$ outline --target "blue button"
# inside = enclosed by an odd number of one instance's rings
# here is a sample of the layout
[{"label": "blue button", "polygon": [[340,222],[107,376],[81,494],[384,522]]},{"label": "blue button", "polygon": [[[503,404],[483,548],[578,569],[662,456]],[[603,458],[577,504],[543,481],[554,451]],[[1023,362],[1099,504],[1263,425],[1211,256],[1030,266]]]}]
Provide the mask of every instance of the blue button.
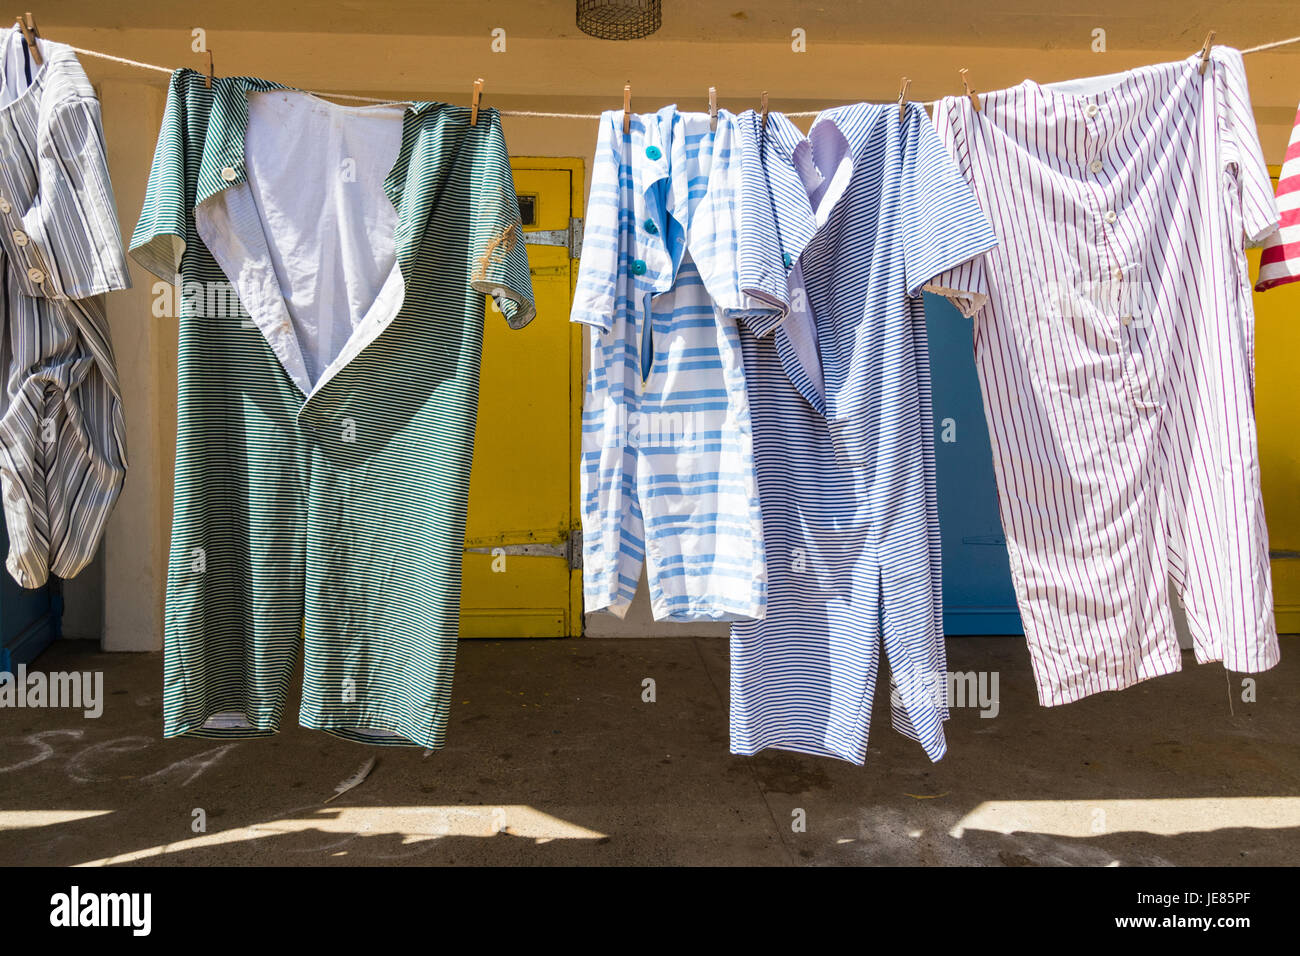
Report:
[{"label": "blue button", "polygon": [[657,160],[661,158],[662,154],[661,150],[655,146],[648,146],[645,151],[648,158],[652,160]]},{"label": "blue button", "polygon": [[644,227],[647,232],[652,235],[657,234],[659,230],[653,220],[647,219],[644,223]]},{"label": "blue button", "polygon": [[783,260],[784,264],[787,269],[791,268],[793,265],[793,257],[788,253],[783,254]]},{"label": "blue button", "polygon": [[646,264],[644,260],[636,259],[631,263],[631,270],[634,275],[643,275],[646,271]]}]

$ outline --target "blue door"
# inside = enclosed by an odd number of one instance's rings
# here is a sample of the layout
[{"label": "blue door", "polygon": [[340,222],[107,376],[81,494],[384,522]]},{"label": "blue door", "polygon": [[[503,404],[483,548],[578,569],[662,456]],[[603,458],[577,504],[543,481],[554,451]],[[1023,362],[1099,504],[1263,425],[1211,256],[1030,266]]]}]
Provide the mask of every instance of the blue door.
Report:
[{"label": "blue door", "polygon": [[1010,575],[1009,560],[999,515],[990,444],[973,353],[971,320],[964,318],[946,299],[926,293],[925,300],[931,360],[939,511],[942,541],[943,565],[944,626],[948,635],[1023,634]]},{"label": "blue door", "polygon": [[[0,563],[0,671],[11,672],[18,663],[31,663],[60,633],[62,605],[62,583],[55,579],[42,588],[28,590],[20,587]],[[9,543],[3,520],[0,518],[0,558],[8,555]]]}]

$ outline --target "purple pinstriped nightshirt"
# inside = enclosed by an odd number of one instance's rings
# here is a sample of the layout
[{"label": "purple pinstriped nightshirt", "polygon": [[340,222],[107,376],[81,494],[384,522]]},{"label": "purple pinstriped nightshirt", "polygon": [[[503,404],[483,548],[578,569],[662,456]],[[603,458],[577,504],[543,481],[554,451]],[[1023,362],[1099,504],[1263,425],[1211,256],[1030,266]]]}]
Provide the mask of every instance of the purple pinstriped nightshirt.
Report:
[{"label": "purple pinstriped nightshirt", "polygon": [[929,285],[933,291],[985,289],[986,303],[950,296],[973,321],[974,343],[1012,572],[1042,705],[1058,705],[1180,669],[1181,659],[1167,581],[1183,606],[1198,662],[1220,660],[1234,672],[1261,672],[1279,661],[1253,409],[1253,318],[1250,275],[1242,246],[1261,243],[1276,228],[1278,214],[1258,141],[1240,52],[1217,46],[1202,77],[1198,58],[1048,87],[1031,82],[985,95],[978,113],[966,98],[946,98],[935,109],[935,124],[1001,238],[995,250]]}]

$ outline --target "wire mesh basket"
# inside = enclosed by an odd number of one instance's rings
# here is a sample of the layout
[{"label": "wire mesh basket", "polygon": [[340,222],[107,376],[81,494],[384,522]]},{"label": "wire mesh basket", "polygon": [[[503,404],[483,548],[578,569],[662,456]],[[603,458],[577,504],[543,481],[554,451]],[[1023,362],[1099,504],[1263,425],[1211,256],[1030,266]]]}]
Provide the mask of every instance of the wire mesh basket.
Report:
[{"label": "wire mesh basket", "polygon": [[629,40],[647,37],[658,30],[662,22],[661,0],[577,0],[577,26],[585,33],[598,38],[616,40]]}]

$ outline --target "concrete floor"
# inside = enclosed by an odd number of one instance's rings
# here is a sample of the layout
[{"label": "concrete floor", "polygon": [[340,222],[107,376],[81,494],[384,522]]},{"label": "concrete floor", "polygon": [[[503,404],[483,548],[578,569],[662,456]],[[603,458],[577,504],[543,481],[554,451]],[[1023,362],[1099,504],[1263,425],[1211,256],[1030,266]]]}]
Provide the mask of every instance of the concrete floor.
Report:
[{"label": "concrete floor", "polygon": [[[937,765],[888,726],[885,701],[879,700],[867,766],[776,751],[745,759],[727,753],[727,641],[711,638],[462,642],[448,746],[438,753],[357,745],[297,726],[294,700],[278,737],[238,742],[161,739],[161,655],[101,654],[90,642],[60,641],[39,659],[41,671],[104,671],[106,710],[98,720],[67,710],[0,710],[0,864],[426,864],[1045,865],[1277,865],[1300,860],[1300,646],[1284,637],[1283,664],[1257,679],[1256,703],[1230,702],[1223,668],[1186,659],[1184,672],[1054,710],[1038,707],[1021,638],[963,638],[948,641],[952,671],[995,670],[1000,674],[1000,712],[993,720],[959,707],[948,725],[949,755]],[[328,805],[322,801],[371,755],[379,760],[366,782]],[[656,680],[657,703],[642,702],[642,680]]]}]

